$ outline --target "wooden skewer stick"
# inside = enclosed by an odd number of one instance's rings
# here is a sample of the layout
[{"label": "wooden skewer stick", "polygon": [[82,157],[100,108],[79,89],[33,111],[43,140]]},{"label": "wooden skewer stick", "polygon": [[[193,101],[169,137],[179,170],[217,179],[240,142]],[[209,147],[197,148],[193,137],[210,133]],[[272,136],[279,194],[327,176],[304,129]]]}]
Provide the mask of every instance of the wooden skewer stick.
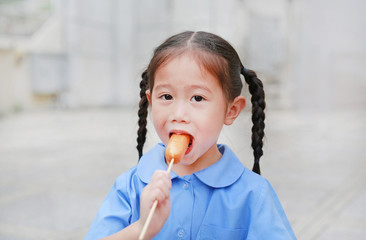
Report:
[{"label": "wooden skewer stick", "polygon": [[[145,223],[138,239],[139,240],[143,240],[149,225],[158,203],[158,200],[155,200],[153,204],[152,208],[151,208]],[[172,167],[174,162],[174,158],[172,158],[170,162],[168,167],[167,172],[170,173]]]},{"label": "wooden skewer stick", "polygon": [[172,158],[170,162],[168,167],[167,171],[169,174],[174,163],[174,158]]}]

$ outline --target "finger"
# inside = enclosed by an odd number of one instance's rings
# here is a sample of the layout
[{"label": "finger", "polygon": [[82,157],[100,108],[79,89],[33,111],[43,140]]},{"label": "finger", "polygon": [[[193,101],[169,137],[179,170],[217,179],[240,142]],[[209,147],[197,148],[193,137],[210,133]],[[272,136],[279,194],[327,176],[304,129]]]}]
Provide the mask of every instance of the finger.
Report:
[{"label": "finger", "polygon": [[166,172],[162,171],[156,171],[153,176],[151,180],[149,185],[153,187],[158,186],[164,186],[170,189],[171,187],[171,183],[170,174]]},{"label": "finger", "polygon": [[153,199],[156,200],[162,201],[163,200],[170,197],[171,181],[170,179],[159,179],[159,180],[155,182],[155,184],[151,187],[151,191],[153,191]]},{"label": "finger", "polygon": [[160,188],[155,188],[157,189],[154,189],[153,193],[154,197],[154,201],[157,200],[158,202],[162,202],[166,200],[169,196],[169,194],[166,194],[164,190]]},{"label": "finger", "polygon": [[157,181],[161,179],[169,179],[170,181],[170,174],[165,171],[160,170],[156,170],[153,175],[151,181],[152,183]]}]

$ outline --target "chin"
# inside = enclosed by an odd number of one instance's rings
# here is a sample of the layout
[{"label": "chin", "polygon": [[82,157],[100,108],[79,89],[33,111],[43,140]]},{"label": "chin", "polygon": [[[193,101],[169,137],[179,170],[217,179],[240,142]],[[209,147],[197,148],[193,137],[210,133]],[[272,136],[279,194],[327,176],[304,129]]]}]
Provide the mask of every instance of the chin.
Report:
[{"label": "chin", "polygon": [[196,162],[196,160],[188,159],[180,159],[182,160],[178,163],[185,166],[191,165]]}]

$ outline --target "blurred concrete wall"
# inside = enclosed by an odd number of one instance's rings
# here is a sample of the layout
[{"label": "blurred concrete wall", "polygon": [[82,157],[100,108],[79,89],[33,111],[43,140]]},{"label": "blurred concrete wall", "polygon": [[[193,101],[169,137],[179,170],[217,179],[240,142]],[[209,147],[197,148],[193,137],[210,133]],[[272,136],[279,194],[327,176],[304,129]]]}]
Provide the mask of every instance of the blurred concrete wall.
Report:
[{"label": "blurred concrete wall", "polygon": [[22,60],[22,56],[20,56],[15,52],[11,49],[2,48],[0,51],[0,115],[10,112],[19,111],[25,108],[30,107],[31,103],[31,88],[29,80],[29,64],[27,60]]},{"label": "blurred concrete wall", "polygon": [[363,68],[366,64],[366,16],[363,11],[366,7],[366,2],[361,0],[337,0],[303,1],[293,1],[291,5],[289,26],[291,30],[288,37],[289,54],[288,59],[288,73],[287,80],[290,85],[288,96],[296,108],[318,109],[323,110],[341,108],[364,108],[366,101],[366,73]]},{"label": "blurred concrete wall", "polygon": [[[366,2],[361,0],[295,0],[203,0],[199,1],[161,0],[106,0],[54,0],[54,16],[36,33],[32,36],[32,44],[20,44],[12,47],[23,56],[17,67],[11,66],[6,76],[0,78],[0,113],[4,105],[9,105],[9,85],[14,85],[15,74],[9,72],[24,68],[22,91],[29,101],[20,101],[18,105],[30,106],[34,101],[34,96],[50,96],[53,105],[71,107],[104,106],[135,106],[138,101],[140,74],[147,65],[154,48],[170,35],[186,30],[201,30],[214,32],[229,40],[237,50],[246,66],[257,71],[264,82],[269,107],[293,109],[314,109],[322,111],[329,109],[346,108],[362,108],[366,102],[366,75],[362,68],[366,63],[366,49],[363,44],[366,40],[366,17],[362,12],[366,7]],[[1,61],[8,61],[11,51],[8,47],[0,55]]]},{"label": "blurred concrete wall", "polygon": [[182,1],[160,0],[155,1],[139,0],[128,0],[124,1],[60,1],[60,11],[64,28],[65,38],[69,60],[69,91],[65,95],[65,99],[69,104],[78,106],[93,105],[101,106],[106,105],[133,105],[137,103],[138,99],[140,75],[147,64],[154,48],[171,34],[186,30],[203,30],[217,32],[225,35],[237,43],[243,40],[244,27],[243,22],[244,10],[242,2],[236,0],[224,1]]}]

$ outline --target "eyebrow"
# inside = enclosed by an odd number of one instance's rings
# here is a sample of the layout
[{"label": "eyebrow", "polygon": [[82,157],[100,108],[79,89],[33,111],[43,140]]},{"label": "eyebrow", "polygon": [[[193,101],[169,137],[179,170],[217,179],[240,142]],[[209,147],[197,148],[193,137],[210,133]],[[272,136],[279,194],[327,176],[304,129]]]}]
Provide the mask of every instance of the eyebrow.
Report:
[{"label": "eyebrow", "polygon": [[189,86],[189,89],[200,89],[206,91],[210,93],[212,93],[212,91],[207,87],[203,85],[193,85]]},{"label": "eyebrow", "polygon": [[156,91],[160,89],[160,88],[164,89],[165,88],[170,88],[170,84],[161,84],[154,86],[154,88],[155,92]]},{"label": "eyebrow", "polygon": [[[200,89],[210,93],[212,93],[212,91],[207,87],[203,85],[191,85],[186,88],[191,89]],[[170,84],[160,84],[156,86],[154,90],[157,91],[160,89],[164,89],[164,88],[168,89],[172,87],[172,85]]]}]

